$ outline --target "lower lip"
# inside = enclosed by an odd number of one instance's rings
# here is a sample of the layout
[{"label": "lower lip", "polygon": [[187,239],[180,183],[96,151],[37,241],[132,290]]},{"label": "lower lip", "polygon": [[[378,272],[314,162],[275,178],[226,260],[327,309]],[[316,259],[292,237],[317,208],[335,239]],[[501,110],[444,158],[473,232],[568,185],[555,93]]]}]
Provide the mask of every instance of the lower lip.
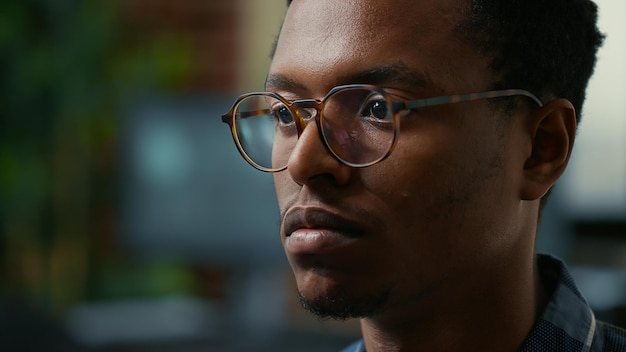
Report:
[{"label": "lower lip", "polygon": [[295,231],[286,238],[285,245],[287,251],[293,254],[313,254],[329,252],[349,244],[355,240],[354,238],[350,237],[346,234],[331,230],[321,229],[300,229]]}]

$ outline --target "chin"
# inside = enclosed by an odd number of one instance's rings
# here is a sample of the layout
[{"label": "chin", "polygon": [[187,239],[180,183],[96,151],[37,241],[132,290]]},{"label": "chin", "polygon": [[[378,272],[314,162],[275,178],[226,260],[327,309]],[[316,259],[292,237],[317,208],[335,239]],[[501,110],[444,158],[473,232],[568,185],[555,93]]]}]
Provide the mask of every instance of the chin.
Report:
[{"label": "chin", "polygon": [[298,292],[298,296],[301,306],[310,313],[320,318],[327,319],[343,320],[354,318],[368,318],[373,316],[382,311],[388,300],[390,293],[390,288],[385,287],[374,290],[364,290],[362,286],[350,284],[345,284],[341,285],[336,282],[329,282],[330,278],[326,277],[319,277],[315,280],[308,279],[305,285],[299,285]]}]

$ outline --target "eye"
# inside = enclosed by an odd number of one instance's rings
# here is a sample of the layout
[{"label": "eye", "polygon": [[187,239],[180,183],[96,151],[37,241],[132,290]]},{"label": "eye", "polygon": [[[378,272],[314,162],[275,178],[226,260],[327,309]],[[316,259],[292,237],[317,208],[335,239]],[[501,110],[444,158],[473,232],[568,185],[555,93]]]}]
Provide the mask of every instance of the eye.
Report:
[{"label": "eye", "polygon": [[290,111],[286,106],[282,105],[272,108],[273,115],[283,124],[289,124],[294,122],[293,117]]},{"label": "eye", "polygon": [[372,99],[367,101],[364,105],[362,111],[362,116],[372,118],[376,120],[383,121],[388,120],[392,116],[388,102],[386,100],[378,98],[379,99]]}]

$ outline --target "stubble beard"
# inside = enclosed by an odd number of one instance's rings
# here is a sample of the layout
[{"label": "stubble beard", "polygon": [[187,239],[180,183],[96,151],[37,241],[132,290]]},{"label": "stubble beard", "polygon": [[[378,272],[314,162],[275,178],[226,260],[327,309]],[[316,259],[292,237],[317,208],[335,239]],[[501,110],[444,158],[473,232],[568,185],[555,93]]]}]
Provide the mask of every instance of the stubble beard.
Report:
[{"label": "stubble beard", "polygon": [[323,296],[310,299],[305,296],[301,291],[298,291],[298,298],[302,307],[307,311],[317,317],[322,319],[345,320],[355,318],[370,318],[381,312],[387,303],[389,296],[389,289],[384,289],[375,294],[369,294],[357,295],[346,292],[336,292]]}]

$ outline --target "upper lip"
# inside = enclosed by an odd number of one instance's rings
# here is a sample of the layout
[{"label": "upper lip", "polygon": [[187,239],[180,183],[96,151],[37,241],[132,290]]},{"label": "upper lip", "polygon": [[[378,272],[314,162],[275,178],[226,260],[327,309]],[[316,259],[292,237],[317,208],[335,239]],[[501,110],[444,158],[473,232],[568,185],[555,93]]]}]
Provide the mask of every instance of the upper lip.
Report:
[{"label": "upper lip", "polygon": [[319,208],[300,207],[296,207],[287,212],[284,219],[284,224],[285,236],[289,236],[298,229],[308,228],[313,229],[329,229],[344,233],[348,236],[353,237],[362,235],[365,231],[364,227],[356,222],[339,215],[334,212]]}]

